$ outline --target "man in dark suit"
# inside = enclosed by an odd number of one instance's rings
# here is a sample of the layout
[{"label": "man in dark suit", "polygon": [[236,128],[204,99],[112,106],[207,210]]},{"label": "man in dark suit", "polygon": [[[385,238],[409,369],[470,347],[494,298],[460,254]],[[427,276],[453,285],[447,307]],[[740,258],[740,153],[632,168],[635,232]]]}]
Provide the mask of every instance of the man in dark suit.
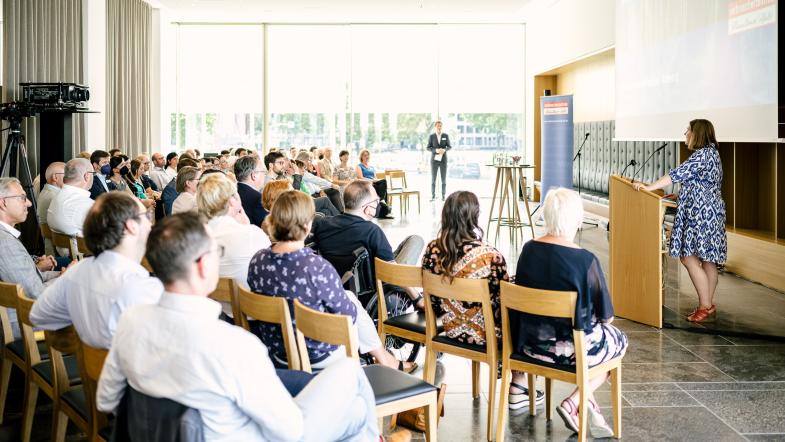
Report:
[{"label": "man in dark suit", "polygon": [[111,157],[108,152],[101,150],[96,150],[91,154],[90,161],[95,172],[95,176],[90,191],[90,197],[94,200],[101,194],[109,191],[116,190],[116,185],[108,178],[111,176],[112,172],[109,162]]},{"label": "man in dark suit", "polygon": [[234,165],[234,173],[237,180],[238,194],[240,197],[243,208],[251,223],[252,224],[260,227],[262,222],[267,215],[267,211],[262,206],[261,193],[260,191],[263,187],[267,171],[259,158],[255,156],[247,155],[237,159]]},{"label": "man in dark suit", "polygon": [[437,172],[438,171],[441,177],[442,200],[444,201],[446,193],[446,176],[447,158],[446,151],[451,149],[449,135],[442,133],[442,122],[437,120],[435,123],[436,132],[430,135],[427,148],[431,153],[431,172],[432,177],[431,190],[431,201],[436,200],[436,193],[435,191]]}]

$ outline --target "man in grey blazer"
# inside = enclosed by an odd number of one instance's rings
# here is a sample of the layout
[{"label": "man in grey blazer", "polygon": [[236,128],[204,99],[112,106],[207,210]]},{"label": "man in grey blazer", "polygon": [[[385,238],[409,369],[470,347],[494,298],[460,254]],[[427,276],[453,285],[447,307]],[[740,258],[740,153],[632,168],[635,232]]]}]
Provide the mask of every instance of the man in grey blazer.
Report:
[{"label": "man in grey blazer", "polygon": [[[16,178],[0,178],[0,251],[0,281],[21,285],[28,297],[35,299],[41,294],[49,281],[60,275],[60,272],[52,271],[56,264],[53,256],[31,257],[18,238],[21,233],[13,226],[27,219],[28,208],[32,206],[21,184]],[[17,322],[15,311],[10,311],[9,315],[12,323],[13,334],[18,337],[18,328],[13,324]]]},{"label": "man in grey blazer", "polygon": [[430,135],[427,148],[431,153],[431,174],[432,178],[431,189],[431,201],[436,200],[436,194],[435,189],[436,183],[437,171],[439,172],[441,179],[442,200],[444,201],[446,193],[446,177],[447,157],[446,152],[452,148],[447,134],[442,133],[442,122],[437,120],[435,123],[436,132]]}]

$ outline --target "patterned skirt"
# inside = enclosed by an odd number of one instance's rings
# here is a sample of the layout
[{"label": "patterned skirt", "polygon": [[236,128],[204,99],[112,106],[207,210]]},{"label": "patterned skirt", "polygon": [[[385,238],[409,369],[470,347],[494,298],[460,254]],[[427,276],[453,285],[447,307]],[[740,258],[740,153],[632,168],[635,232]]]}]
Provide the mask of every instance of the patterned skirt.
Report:
[{"label": "patterned skirt", "polygon": [[[589,367],[597,365],[614,358],[625,354],[628,343],[628,339],[625,333],[612,325],[604,323],[597,323],[589,334],[585,335],[587,354],[587,360]],[[566,365],[575,365],[575,348],[572,340],[557,341],[554,337],[553,340],[542,342],[538,345],[538,352],[532,352],[525,345],[523,351],[527,356],[553,364]]]}]

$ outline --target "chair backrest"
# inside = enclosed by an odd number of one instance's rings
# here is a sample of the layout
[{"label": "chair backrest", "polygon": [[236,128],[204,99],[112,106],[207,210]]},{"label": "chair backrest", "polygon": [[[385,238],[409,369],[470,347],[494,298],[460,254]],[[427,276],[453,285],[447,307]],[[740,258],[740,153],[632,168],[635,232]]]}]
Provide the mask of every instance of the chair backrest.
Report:
[{"label": "chair backrest", "polygon": [[17,298],[17,316],[19,321],[19,325],[22,337],[24,343],[26,360],[28,370],[33,366],[41,362],[41,357],[35,337],[33,326],[30,320],[30,314],[34,301],[24,295],[23,290],[19,290]]},{"label": "chair backrest", "polygon": [[78,252],[78,244],[76,238],[53,230],[51,230],[51,236],[53,245],[58,248],[68,249],[70,255],[72,259],[76,259]]},{"label": "chair backrest", "polygon": [[240,325],[250,332],[249,320],[255,320],[278,325],[281,329],[289,370],[300,370],[300,363],[289,306],[287,299],[254,293],[240,286],[239,291],[239,303],[240,315],[234,317],[240,319]]},{"label": "chair backrest", "polygon": [[94,255],[92,253],[86,245],[84,238],[80,237],[76,237],[77,249],[78,253],[79,253],[83,256],[90,256]]},{"label": "chair backrest", "polygon": [[155,273],[146,257],[146,256],[142,258],[141,265],[150,273],[152,274]]},{"label": "chair backrest", "polygon": [[11,343],[14,339],[12,326],[10,320],[8,309],[16,309],[18,301],[17,302],[18,296],[24,291],[20,285],[11,283],[0,282],[0,325],[2,328],[3,333],[4,345]]},{"label": "chair backrest", "polygon": [[343,315],[320,312],[304,306],[299,300],[294,300],[294,306],[296,329],[297,344],[302,370],[311,373],[311,367],[305,337],[332,345],[344,345],[347,357],[359,360],[357,331],[352,325],[351,317]]},{"label": "chair backrest", "polygon": [[388,317],[388,313],[383,288],[383,283],[393,284],[402,287],[422,287],[422,268],[418,266],[399,264],[382,260],[378,257],[374,258],[376,277],[376,284],[378,309],[378,316],[379,320],[378,325],[381,331],[382,324]]},{"label": "chair backrest", "polygon": [[52,231],[46,223],[42,223],[39,227],[40,227],[41,234],[43,238],[51,240],[52,238]]},{"label": "chair backrest", "polygon": [[52,376],[55,397],[58,397],[67,391],[70,386],[69,376],[63,359],[64,355],[77,353],[78,349],[79,339],[77,334],[73,326],[69,326],[62,329],[54,331],[45,330],[45,339],[49,352],[49,356],[53,369],[53,378]]},{"label": "chair backrest", "polygon": [[[407,187],[406,176],[405,172],[401,170],[388,170],[387,173],[388,185],[390,190],[399,189],[404,189]],[[396,180],[398,180],[398,185],[396,185]]]},{"label": "chair backrest", "polygon": [[452,282],[447,278],[424,269],[422,273],[426,315],[426,338],[430,341],[437,333],[436,316],[432,304],[432,296],[464,302],[481,303],[485,326],[486,340],[488,348],[496,348],[496,340],[495,325],[487,279],[453,278]]},{"label": "chair backrest", "polygon": [[[238,286],[232,278],[220,278],[216,288],[209,296],[212,299],[219,302],[229,303],[231,306],[234,318],[240,318],[240,314],[238,298]],[[235,322],[236,326],[241,324]]]},{"label": "chair backrest", "polygon": [[78,351],[78,359],[81,377],[88,405],[91,430],[92,434],[97,434],[100,429],[106,426],[108,419],[105,414],[97,410],[96,398],[97,386],[105,360],[108,355],[108,350],[94,348],[80,341]]},{"label": "chair backrest", "polygon": [[[546,317],[570,319],[574,323],[575,308],[577,296],[577,292],[534,289],[502,281],[500,289],[503,345],[503,355],[508,356],[514,351],[510,329],[509,316],[510,310]],[[585,354],[583,338],[583,331],[573,331],[576,356],[576,364],[580,365],[585,359]]]}]

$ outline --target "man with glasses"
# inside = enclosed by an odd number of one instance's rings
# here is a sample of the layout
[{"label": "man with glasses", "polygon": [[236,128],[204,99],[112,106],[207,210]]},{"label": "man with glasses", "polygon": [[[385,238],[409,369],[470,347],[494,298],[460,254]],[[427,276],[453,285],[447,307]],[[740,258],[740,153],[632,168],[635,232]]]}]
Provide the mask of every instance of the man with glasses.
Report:
[{"label": "man with glasses", "polygon": [[[328,218],[315,218],[312,229],[313,239],[318,250],[325,256],[345,257],[352,256],[354,250],[363,246],[368,252],[371,266],[375,278],[374,258],[401,264],[413,265],[417,264],[425,244],[422,237],[415,235],[408,236],[394,252],[381,227],[370,221],[378,215],[380,200],[369,180],[354,180],[348,184],[344,190],[344,214]],[[420,304],[422,296],[412,288],[403,288],[416,304]],[[336,269],[341,274],[350,269]]]},{"label": "man with glasses", "polygon": [[31,320],[33,324],[46,330],[57,330],[73,324],[81,339],[90,346],[101,348],[109,348],[118,321],[123,311],[132,305],[157,303],[163,290],[161,282],[150,275],[140,263],[145,252],[146,243],[152,224],[150,214],[138,199],[126,192],[109,192],[99,197],[87,215],[84,224],[84,237],[86,245],[94,254],[78,263],[46,289],[35,303],[31,313]]},{"label": "man with glasses", "polygon": [[267,171],[263,166],[262,162],[258,157],[247,155],[236,160],[234,166],[234,173],[237,180],[237,188],[242,204],[244,210],[252,225],[260,227],[262,222],[267,215],[267,211],[262,207],[261,196],[261,189],[263,188]]},{"label": "man with glasses", "polygon": [[157,192],[160,189],[155,181],[151,177],[151,160],[146,155],[142,154],[142,155],[137,156],[136,160],[140,162],[142,171],[141,180],[144,188],[146,189],[151,188],[152,190]]},{"label": "man with glasses", "polygon": [[[54,162],[49,165],[46,170],[44,175],[46,182],[37,199],[37,216],[39,224],[48,224],[47,219],[47,211],[53,199],[60,191],[63,186],[64,168],[66,163],[60,162]],[[44,238],[45,249],[45,253],[50,255],[54,254],[54,248],[50,238]]]},{"label": "man with glasses", "polygon": [[[54,197],[47,211],[47,222],[51,230],[68,235],[82,236],[82,227],[88,212],[95,202],[91,197],[90,189],[94,188],[93,184],[95,172],[89,161],[81,158],[77,158],[68,161],[64,169],[63,186],[60,192]],[[58,253],[62,256],[67,256],[69,252],[67,249],[58,249]]]},{"label": "man with glasses", "polygon": [[166,219],[155,225],[149,239],[147,257],[152,267],[165,285],[166,290],[156,305],[137,306],[127,311],[121,319],[99,381],[96,395],[97,409],[106,412],[115,411],[129,386],[149,396],[169,399],[200,412],[205,440],[255,441],[261,440],[292,441],[379,441],[373,391],[358,362],[346,357],[312,377],[306,373],[275,369],[269,357],[267,348],[250,332],[219,320],[220,304],[208,297],[217,287],[221,249],[200,219],[193,214],[183,213]]},{"label": "man with glasses", "polygon": [[[14,226],[25,221],[28,214],[28,209],[32,204],[28,199],[18,179],[14,178],[0,178],[0,251],[0,280],[21,285],[28,297],[35,299],[44,291],[45,286],[61,273],[53,271],[56,262],[52,256],[36,257],[31,257],[19,239],[20,233]],[[9,315],[12,324],[12,329],[15,337],[19,336],[18,326],[13,325],[17,322],[15,312],[11,311]]]}]

